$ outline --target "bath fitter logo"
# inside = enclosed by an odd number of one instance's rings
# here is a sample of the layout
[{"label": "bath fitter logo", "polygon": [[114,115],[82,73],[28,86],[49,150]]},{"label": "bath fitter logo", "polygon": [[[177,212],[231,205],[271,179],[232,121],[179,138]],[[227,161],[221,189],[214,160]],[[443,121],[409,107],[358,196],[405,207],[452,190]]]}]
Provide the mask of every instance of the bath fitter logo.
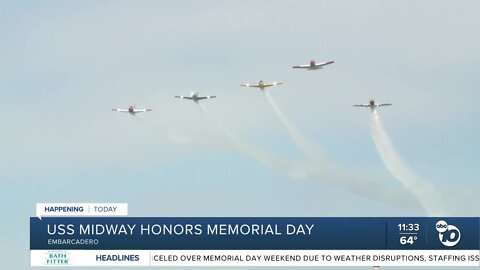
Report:
[{"label": "bath fitter logo", "polygon": [[70,265],[70,261],[69,257],[70,253],[66,251],[48,251],[46,254],[45,265]]}]

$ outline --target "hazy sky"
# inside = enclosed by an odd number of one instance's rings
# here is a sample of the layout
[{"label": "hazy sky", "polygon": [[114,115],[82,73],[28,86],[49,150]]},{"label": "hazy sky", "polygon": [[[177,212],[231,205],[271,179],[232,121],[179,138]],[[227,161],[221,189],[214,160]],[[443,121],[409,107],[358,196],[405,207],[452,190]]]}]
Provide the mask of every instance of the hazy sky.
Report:
[{"label": "hazy sky", "polygon": [[[128,202],[131,214],[137,216],[421,216],[425,214],[420,207],[383,166],[371,138],[368,110],[351,106],[356,103],[367,103],[372,97],[379,102],[392,102],[394,106],[381,108],[379,115],[398,152],[416,173],[439,189],[451,214],[455,216],[480,216],[479,115],[480,25],[478,1],[353,1],[0,1],[0,122],[0,207],[5,220],[0,224],[1,252],[9,259],[3,263],[7,269],[27,269],[29,264],[29,216],[34,216],[35,202]],[[260,91],[238,86],[260,80],[284,82],[270,91],[272,96],[295,127],[325,153],[353,183],[372,179],[397,195],[396,199],[380,201],[368,195],[370,186],[359,186],[357,191],[346,189],[328,177],[301,179],[306,170],[316,169],[295,145]],[[174,99],[173,95],[187,95],[193,90],[218,97],[203,103],[211,120],[192,102]],[[312,60],[335,60],[335,64],[315,72],[291,69],[292,64],[305,64]],[[115,107],[127,107],[134,104],[154,110],[136,118],[110,110]],[[224,129],[248,146],[248,151],[239,151]],[[259,155],[275,161],[277,165],[258,162]]]}]

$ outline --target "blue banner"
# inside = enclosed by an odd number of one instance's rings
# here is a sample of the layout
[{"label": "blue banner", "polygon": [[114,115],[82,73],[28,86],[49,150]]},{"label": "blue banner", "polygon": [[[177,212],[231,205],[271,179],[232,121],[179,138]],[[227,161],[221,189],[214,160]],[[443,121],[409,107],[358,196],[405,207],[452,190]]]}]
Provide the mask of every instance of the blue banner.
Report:
[{"label": "blue banner", "polygon": [[70,217],[52,217],[40,219],[34,217],[30,219],[30,249],[95,250],[398,250],[479,250],[480,228],[480,218],[396,217],[325,218],[321,217],[260,217],[256,218],[238,217]]}]

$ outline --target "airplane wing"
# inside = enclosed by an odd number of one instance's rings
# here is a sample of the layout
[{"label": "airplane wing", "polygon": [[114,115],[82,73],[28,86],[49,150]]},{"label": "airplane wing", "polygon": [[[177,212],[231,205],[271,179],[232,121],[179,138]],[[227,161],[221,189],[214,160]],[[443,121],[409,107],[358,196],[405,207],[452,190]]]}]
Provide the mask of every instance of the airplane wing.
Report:
[{"label": "airplane wing", "polygon": [[175,98],[186,99],[190,99],[191,100],[194,98],[187,96],[175,96]]},{"label": "airplane wing", "polygon": [[241,86],[250,87],[257,87],[257,88],[261,86],[254,84],[241,84]]},{"label": "airplane wing", "polygon": [[123,112],[130,112],[128,110],[124,109],[112,109],[112,111]]},{"label": "airplane wing", "polygon": [[135,109],[134,112],[135,113],[145,112],[152,111],[152,109],[141,109],[139,110]]},{"label": "airplane wing", "polygon": [[216,96],[206,96],[204,97],[200,97],[196,98],[199,100],[206,99],[216,98]]},{"label": "airplane wing", "polygon": [[393,104],[387,103],[382,103],[384,104],[379,104],[378,107],[383,106],[389,106]]},{"label": "airplane wing", "polygon": [[326,66],[327,65],[332,64],[335,62],[333,61],[329,61],[321,63],[316,63],[315,66],[318,67]]},{"label": "airplane wing", "polygon": [[284,83],[280,82],[272,82],[274,83],[265,84],[264,87],[269,87],[279,85]]},{"label": "airplane wing", "polygon": [[309,68],[312,66],[308,65],[296,65],[291,68]]},{"label": "airplane wing", "polygon": [[357,105],[352,105],[355,107],[370,107],[369,104],[355,104]]}]

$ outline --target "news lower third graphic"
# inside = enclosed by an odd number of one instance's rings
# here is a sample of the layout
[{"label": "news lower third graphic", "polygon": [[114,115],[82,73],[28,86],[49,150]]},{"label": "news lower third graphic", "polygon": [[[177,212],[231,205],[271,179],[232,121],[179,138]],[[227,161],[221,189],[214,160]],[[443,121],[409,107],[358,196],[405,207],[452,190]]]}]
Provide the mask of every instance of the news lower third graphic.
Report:
[{"label": "news lower third graphic", "polygon": [[127,217],[127,204],[39,204],[37,208],[37,217],[30,217],[30,240],[31,266],[232,266],[419,266],[480,266],[480,218],[470,217],[252,217]]}]

